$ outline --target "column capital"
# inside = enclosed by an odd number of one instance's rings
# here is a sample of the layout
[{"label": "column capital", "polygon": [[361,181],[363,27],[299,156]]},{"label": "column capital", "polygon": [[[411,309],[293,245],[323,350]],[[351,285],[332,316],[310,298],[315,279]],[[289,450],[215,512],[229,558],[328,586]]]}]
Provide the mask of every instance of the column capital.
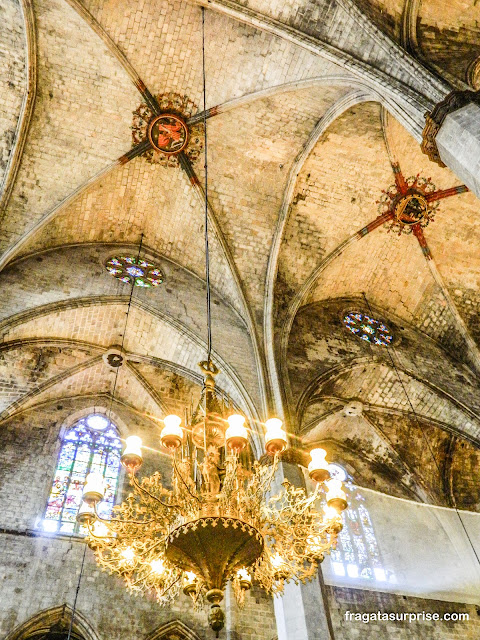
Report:
[{"label": "column capital", "polygon": [[436,137],[446,117],[451,113],[465,106],[470,103],[475,103],[480,105],[480,91],[460,90],[451,92],[429,112],[425,114],[426,123],[423,131],[421,147],[422,151],[428,156],[430,160],[442,167],[446,166],[440,156],[436,141]]}]

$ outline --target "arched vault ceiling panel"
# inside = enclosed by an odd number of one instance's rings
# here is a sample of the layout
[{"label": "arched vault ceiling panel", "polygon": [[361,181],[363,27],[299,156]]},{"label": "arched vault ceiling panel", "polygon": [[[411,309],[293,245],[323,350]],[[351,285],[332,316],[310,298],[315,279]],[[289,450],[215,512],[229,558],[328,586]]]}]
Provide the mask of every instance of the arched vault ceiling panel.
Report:
[{"label": "arched vault ceiling panel", "polygon": [[[312,397],[320,400],[326,396],[336,396],[347,400],[351,398],[359,400],[366,405],[369,415],[388,416],[383,420],[394,425],[395,419],[407,421],[411,426],[416,424],[415,418],[412,414],[409,399],[417,415],[424,421],[432,420],[468,437],[480,440],[480,417],[476,418],[457,406],[449,399],[440,395],[423,383],[401,372],[397,373],[387,363],[375,362],[364,362],[340,372],[312,389]],[[314,401],[313,408],[308,407],[305,416],[312,424],[316,401]],[[395,448],[396,442],[391,440]],[[405,388],[408,395],[408,401],[405,392]],[[402,412],[407,416],[402,418]]]},{"label": "arched vault ceiling panel", "polygon": [[[178,168],[167,168],[150,164],[140,157],[106,175],[58,213],[22,247],[21,255],[56,246],[83,242],[134,243],[138,245],[142,232],[144,245],[149,246],[203,278],[205,273],[205,262],[202,207],[184,173]],[[243,309],[227,261],[213,231],[210,246],[212,255],[211,270],[212,285],[241,313]]]},{"label": "arched vault ceiling panel", "polygon": [[[129,0],[82,0],[84,5],[125,53],[151,90],[155,92],[176,91],[182,94],[186,93],[199,107],[202,100],[201,45],[201,10],[193,3],[184,1],[172,2],[165,0],[133,3]],[[212,106],[242,95],[286,82],[338,72],[338,67],[288,42],[214,12],[206,12],[207,106]]]},{"label": "arched vault ceiling panel", "polygon": [[2,25],[0,32],[0,57],[1,61],[0,88],[0,196],[2,192],[8,164],[16,142],[17,130],[23,100],[27,90],[26,66],[26,50],[25,27],[21,10],[19,0],[2,0],[0,7],[0,18]]},{"label": "arched vault ceiling panel", "polygon": [[[86,342],[107,348],[122,341],[125,325],[126,304],[90,304],[69,309],[53,311],[45,315],[28,320],[9,329],[4,329],[4,341],[33,338],[61,338]],[[172,363],[190,372],[195,376],[199,375],[198,362],[205,359],[205,347],[203,343],[195,341],[184,332],[146,311],[135,306],[135,301],[131,307],[125,332],[124,348],[127,352]],[[255,403],[258,397],[257,387],[252,387],[249,381],[256,380],[255,368],[244,361],[245,380],[240,377],[240,372],[232,367],[227,372],[223,371],[218,376],[219,387],[229,394],[245,410],[254,410],[254,406],[241,387],[242,383]],[[237,347],[230,342],[230,354]]]},{"label": "arched vault ceiling panel", "polygon": [[112,371],[101,361],[91,366],[74,373],[69,377],[56,383],[12,406],[4,412],[3,417],[16,410],[24,410],[36,405],[45,403],[52,400],[60,400],[64,397],[72,397],[101,394],[112,394],[115,386],[115,399],[135,407],[138,412],[160,417],[163,413],[161,407],[135,377],[133,373],[126,367],[122,367],[115,382],[116,373]]},{"label": "arched vault ceiling panel", "polygon": [[48,345],[38,345],[27,344],[15,346],[6,345],[0,352],[0,413],[13,402],[36,389],[53,377],[61,374],[71,368],[86,361],[96,355],[93,350],[86,348],[66,345],[58,346],[52,344]]},{"label": "arched vault ceiling panel", "polygon": [[194,408],[200,399],[201,391],[201,386],[189,379],[174,372],[165,369],[161,369],[157,366],[142,362],[130,362],[132,368],[139,373],[148,384],[162,400],[162,403],[168,414],[173,413],[183,417],[185,407],[188,408],[193,404]]},{"label": "arched vault ceiling panel", "polygon": [[459,80],[466,81],[468,66],[477,59],[479,55],[478,43],[480,38],[480,29],[478,17],[478,3],[464,0],[452,0],[444,5],[439,5],[438,0],[421,0],[417,20],[417,39],[423,54],[427,60],[431,60],[440,71],[444,70]]},{"label": "arched vault ceiling panel", "polygon": [[[435,217],[435,221],[425,229],[424,234],[436,265],[455,305],[476,343],[480,346],[480,327],[478,321],[478,314],[480,307],[480,259],[478,248],[480,241],[480,232],[478,222],[480,210],[480,201],[471,193],[466,193],[440,201],[438,212]],[[447,168],[441,168],[429,161],[402,126],[388,117],[387,134],[392,153],[404,171],[404,175],[413,175],[420,172],[422,176],[431,177],[438,189],[447,189],[459,184],[458,178]]]},{"label": "arched vault ceiling panel", "polygon": [[420,497],[425,495],[416,485],[418,481],[405,464],[387,437],[362,415],[354,417],[346,416],[342,411],[338,411],[316,422],[309,430],[302,433],[302,443],[310,445],[317,443],[329,450],[328,441],[334,441],[353,451],[365,458],[372,464],[374,472],[381,482],[388,478],[393,486],[398,483],[403,485],[403,496],[406,488],[409,496]]},{"label": "arched vault ceiling panel", "polygon": [[364,14],[385,33],[395,40],[400,41],[402,26],[402,18],[404,7],[406,0],[355,0],[355,4],[359,7]]},{"label": "arched vault ceiling panel", "polygon": [[312,87],[288,92],[254,102],[216,117],[209,124],[209,146],[211,153],[209,172],[211,179],[209,191],[223,231],[229,243],[238,269],[245,286],[247,297],[259,314],[263,306],[265,278],[272,239],[291,165],[319,119],[332,105],[349,90],[344,87]]},{"label": "arched vault ceiling panel", "polygon": [[35,0],[34,5],[38,35],[38,82],[35,108],[19,171],[3,224],[2,248],[6,248],[47,212],[86,180],[126,151],[131,141],[130,128],[133,110],[139,101],[137,92],[122,69],[99,38],[68,4],[62,0]]},{"label": "arched vault ceiling panel", "polygon": [[[368,403],[409,410],[408,401],[400,386],[393,391],[390,386],[399,384],[392,370],[391,355],[400,371],[405,371],[407,380],[417,378],[429,399],[416,404],[417,396],[414,389],[409,393],[413,399],[414,408],[420,412],[427,411],[430,402],[434,410],[442,406],[436,396],[449,400],[464,412],[452,424],[461,431],[469,432],[476,438],[480,430],[472,421],[477,422],[475,416],[480,416],[480,392],[477,379],[471,371],[440,348],[436,343],[399,320],[391,317],[374,307],[371,314],[384,318],[394,335],[393,349],[389,353],[385,347],[376,346],[359,339],[345,328],[342,321],[345,309],[361,308],[361,301],[342,299],[313,304],[301,308],[295,319],[290,336],[286,357],[291,393],[291,401],[296,408],[301,399],[300,413],[316,393],[315,388],[326,385],[321,395],[345,398],[355,398],[362,390],[363,379],[360,375],[363,365],[368,371],[368,395],[362,399]],[[349,382],[337,393],[333,388],[345,374]],[[371,369],[381,365],[389,368],[389,380],[385,378],[383,369]],[[355,375],[350,379],[349,369],[355,364]],[[436,418],[432,413],[426,413],[428,417]],[[449,422],[438,415],[440,421]],[[468,415],[469,426],[465,428]]]},{"label": "arched vault ceiling panel", "polygon": [[[350,62],[352,58],[360,63],[351,65],[359,74],[376,72],[385,73],[416,90],[423,95],[438,95],[439,84],[431,79],[422,67],[403,54],[397,55],[396,64],[392,64],[392,54],[401,53],[382,32],[368,20],[357,5],[357,0],[241,0],[231,4],[223,0],[219,0],[212,5],[218,11],[232,11],[248,20],[260,20],[269,27],[274,28],[279,24],[287,26],[284,30],[286,37],[290,37],[292,27],[300,42],[304,33],[308,37],[307,46],[315,38],[320,50],[324,48],[326,57],[333,56],[344,64]],[[383,83],[387,94],[390,88]],[[430,79],[430,91],[427,89]],[[392,0],[388,6],[394,5]],[[324,42],[327,47],[321,47]]]},{"label": "arched vault ceiling panel", "polygon": [[[66,247],[35,255],[11,264],[3,271],[0,281],[0,325],[6,330],[10,325],[30,320],[43,306],[48,305],[48,312],[65,304],[75,306],[87,304],[91,301],[99,305],[105,300],[118,303],[118,298],[122,296],[125,302],[121,305],[123,317],[131,289],[129,285],[120,282],[109,275],[103,266],[110,256],[124,253],[136,255],[138,249],[124,245],[116,246],[83,245]],[[133,294],[133,302],[185,328],[203,344],[207,336],[204,282],[179,266],[165,259],[152,257],[147,253],[148,257],[161,268],[165,275],[165,283],[159,287],[146,290],[136,287]],[[258,391],[255,362],[251,341],[246,328],[240,317],[214,290],[212,294],[212,315],[213,347],[223,360],[237,371],[256,400]],[[86,337],[76,338],[74,334],[68,336],[77,339],[82,339],[108,347],[121,341],[124,321],[117,325],[114,321],[110,321],[98,310],[98,321]],[[45,326],[49,323],[45,317],[39,321]],[[108,342],[102,336],[105,331],[110,337]],[[130,323],[125,338],[129,339]]]},{"label": "arched vault ceiling panel", "polygon": [[399,236],[382,229],[378,229],[346,248],[342,255],[328,265],[320,274],[306,302],[316,302],[333,297],[359,296],[364,293],[369,301],[379,305],[409,322],[415,323],[423,300],[426,305],[430,299],[434,283],[426,262],[415,238],[405,235]]},{"label": "arched vault ceiling panel", "polygon": [[443,471],[448,458],[448,450],[452,435],[428,423],[428,420],[415,421],[409,416],[402,416],[368,411],[366,415],[371,424],[387,438],[397,453],[421,481],[426,490],[441,504],[448,504],[443,481]]},{"label": "arched vault ceiling panel", "polygon": [[377,217],[377,200],[382,189],[392,182],[392,172],[385,147],[380,118],[380,105],[376,103],[364,103],[354,106],[334,121],[321,137],[306,161],[298,177],[283,238],[278,264],[277,297],[277,306],[283,307],[322,260],[344,240]]}]

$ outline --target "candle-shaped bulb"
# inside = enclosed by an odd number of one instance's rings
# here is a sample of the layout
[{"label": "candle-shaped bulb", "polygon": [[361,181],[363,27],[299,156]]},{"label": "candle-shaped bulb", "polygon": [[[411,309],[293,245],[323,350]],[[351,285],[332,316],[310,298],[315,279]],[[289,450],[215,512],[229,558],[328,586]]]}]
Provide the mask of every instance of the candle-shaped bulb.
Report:
[{"label": "candle-shaped bulb", "polygon": [[164,417],[164,426],[161,432],[161,436],[160,437],[162,445],[168,449],[173,450],[177,449],[182,444],[184,433],[183,435],[183,430],[180,426],[181,422],[181,418],[173,414]]},{"label": "candle-shaped bulb", "polygon": [[271,455],[282,452],[287,447],[287,436],[282,427],[282,421],[277,418],[271,418],[266,421],[265,446],[267,452]]},{"label": "candle-shaped bulb", "polygon": [[244,425],[245,417],[239,414],[235,414],[228,417],[229,426],[226,431],[225,436],[226,443],[229,448],[237,452],[243,450],[246,446],[248,442],[248,432]]},{"label": "candle-shaped bulb", "polygon": [[121,462],[126,469],[131,472],[134,472],[141,466],[143,459],[141,448],[142,444],[141,438],[137,436],[129,436],[126,440],[126,447],[121,458]]},{"label": "candle-shaped bulb", "polygon": [[104,480],[102,476],[96,473],[91,473],[87,475],[85,485],[83,491],[83,499],[87,504],[92,506],[94,505],[103,499],[105,492],[105,485]]},{"label": "candle-shaped bulb", "polygon": [[342,488],[342,482],[337,479],[332,479],[325,483],[328,489],[326,497],[327,501],[327,505],[334,508],[339,512],[347,508],[346,496]]},{"label": "candle-shaped bulb", "polygon": [[310,451],[311,461],[308,466],[309,475],[311,479],[318,483],[324,482],[330,478],[330,473],[328,469],[328,463],[326,460],[326,451],[321,448],[316,448]]}]

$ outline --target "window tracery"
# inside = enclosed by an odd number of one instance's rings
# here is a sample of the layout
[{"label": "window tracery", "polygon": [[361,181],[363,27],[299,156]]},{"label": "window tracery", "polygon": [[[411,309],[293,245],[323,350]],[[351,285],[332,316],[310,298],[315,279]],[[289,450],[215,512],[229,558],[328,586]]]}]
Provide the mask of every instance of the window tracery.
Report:
[{"label": "window tracery", "polygon": [[371,316],[355,311],[353,311],[346,314],[343,319],[344,324],[346,328],[360,339],[380,346],[387,346],[391,344],[393,340],[393,336],[389,328],[381,321],[376,319]]},{"label": "window tracery", "polygon": [[93,472],[103,476],[107,487],[104,501],[99,505],[99,514],[104,517],[110,516],[114,503],[120,468],[121,444],[117,429],[104,415],[91,414],[76,422],[64,435],[50,494],[42,524],[43,531],[67,534],[83,534],[75,518],[82,501],[83,487],[87,474]]},{"label": "window tracery", "polygon": [[331,552],[331,564],[334,576],[365,580],[373,582],[395,582],[395,576],[392,572],[384,568],[371,518],[365,503],[364,497],[343,468],[336,464],[330,464],[329,469],[332,477],[341,480],[344,484],[349,506],[344,513],[344,526],[339,535],[337,549]]}]

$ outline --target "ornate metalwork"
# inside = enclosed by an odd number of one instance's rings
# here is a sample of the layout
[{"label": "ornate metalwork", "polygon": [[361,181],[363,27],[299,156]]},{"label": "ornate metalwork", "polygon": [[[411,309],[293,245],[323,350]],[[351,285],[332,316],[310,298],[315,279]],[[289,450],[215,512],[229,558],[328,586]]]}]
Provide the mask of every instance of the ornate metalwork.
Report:
[{"label": "ornate metalwork", "polygon": [[[334,548],[342,525],[340,512],[330,506],[323,510],[326,500],[321,481],[310,495],[286,482],[274,496],[273,483],[278,466],[279,453],[274,453],[272,464],[265,465],[253,460],[251,454],[231,449],[226,453],[225,427],[217,428],[221,420],[225,424],[225,406],[216,395],[214,379],[219,369],[206,362],[200,364],[205,377],[204,391],[200,403],[186,427],[181,445],[163,437],[162,442],[172,442],[172,477],[167,486],[158,472],[139,481],[136,474],[141,462],[141,455],[132,449],[124,453],[122,461],[127,468],[132,491],[121,505],[115,506],[111,520],[98,516],[98,509],[83,511],[79,517],[88,528],[88,543],[94,550],[101,567],[122,577],[131,590],[153,593],[160,604],[165,605],[172,601],[182,589],[191,596],[197,607],[208,601],[212,607],[209,618],[212,627],[217,633],[224,622],[219,605],[227,581],[232,581],[234,593],[241,606],[252,580],[269,593],[281,593],[287,580],[304,581],[312,578],[325,553]],[[202,424],[203,436],[200,441],[196,427]]]},{"label": "ornate metalwork", "polygon": [[172,92],[157,95],[156,97],[161,113],[156,115],[147,103],[142,103],[133,113],[132,133],[133,147],[147,139],[150,141],[151,147],[144,155],[148,162],[165,166],[178,166],[178,154],[183,150],[193,163],[197,160],[203,147],[203,123],[199,122],[192,125],[187,124],[189,119],[198,110],[194,103],[185,96]]},{"label": "ornate metalwork", "polygon": [[433,221],[439,202],[430,198],[437,190],[431,180],[417,175],[398,181],[383,192],[378,204],[378,210],[380,215],[392,214],[384,225],[390,231],[394,231],[399,234],[406,233],[412,233],[414,227],[418,225],[423,228]]},{"label": "ornate metalwork", "polygon": [[441,159],[438,150],[436,143],[436,137],[447,115],[467,105],[468,103],[473,102],[480,104],[480,91],[467,91],[453,91],[446,96],[443,100],[434,107],[432,111],[425,114],[426,123],[422,135],[421,151],[429,157],[429,159],[442,167],[446,166]]},{"label": "ornate metalwork", "polygon": [[144,288],[156,287],[164,282],[164,275],[162,271],[152,263],[140,258],[133,256],[113,256],[107,261],[105,266],[107,271],[114,277],[124,283],[137,286]]}]

